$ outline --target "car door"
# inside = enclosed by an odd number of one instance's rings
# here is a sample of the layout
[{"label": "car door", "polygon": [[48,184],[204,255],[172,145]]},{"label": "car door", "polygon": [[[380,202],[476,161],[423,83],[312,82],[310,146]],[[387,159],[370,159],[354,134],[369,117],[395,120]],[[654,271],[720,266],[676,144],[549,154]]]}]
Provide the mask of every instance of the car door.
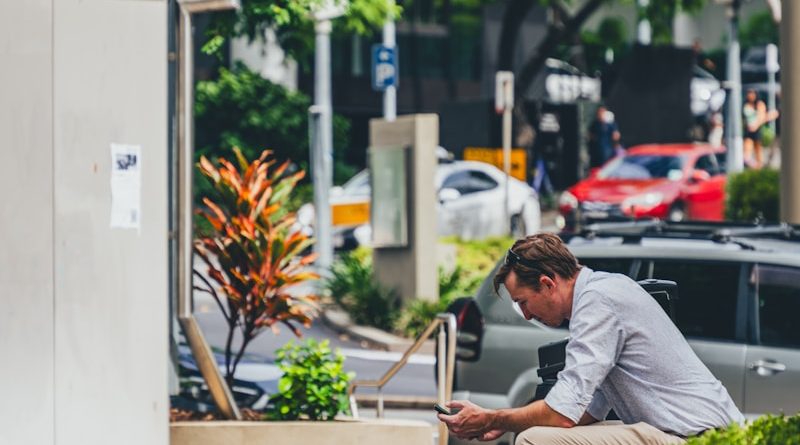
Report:
[{"label": "car door", "polygon": [[677,282],[676,324],[700,359],[723,384],[738,407],[742,410],[744,399],[744,374],[743,370],[746,348],[744,341],[746,337],[746,327],[743,320],[746,310],[744,295],[747,284],[747,265],[737,262],[691,261],[675,259],[654,259],[649,261],[643,261],[637,275],[637,279],[653,278],[671,280]]},{"label": "car door", "polygon": [[797,320],[800,316],[800,268],[760,264],[755,267],[750,279],[753,289],[751,309],[752,316],[752,345],[748,346],[746,357],[745,384],[745,411],[749,414],[771,413],[784,412],[788,414],[800,411],[800,324]]},{"label": "car door", "polygon": [[715,158],[711,153],[699,155],[693,169],[708,172],[710,179],[694,183],[690,177],[687,184],[685,193],[690,219],[722,221],[724,209],[724,189],[726,177],[721,172]]},{"label": "car door", "polygon": [[458,198],[446,201],[441,203],[442,234],[459,236],[465,239],[472,239],[485,237],[491,235],[499,235],[505,232],[506,227],[504,223],[503,210],[502,189],[496,181],[484,172],[477,169],[464,168],[451,173],[445,178],[442,184],[442,189],[449,188],[457,190],[460,194]]}]

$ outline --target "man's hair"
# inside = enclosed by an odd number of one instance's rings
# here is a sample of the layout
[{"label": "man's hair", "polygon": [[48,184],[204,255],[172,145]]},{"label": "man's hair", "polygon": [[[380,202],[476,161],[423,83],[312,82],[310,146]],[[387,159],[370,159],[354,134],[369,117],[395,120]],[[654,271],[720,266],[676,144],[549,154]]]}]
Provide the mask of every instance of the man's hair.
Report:
[{"label": "man's hair", "polygon": [[498,293],[500,285],[504,283],[509,273],[514,269],[521,284],[532,286],[537,291],[541,288],[540,277],[544,275],[552,279],[557,275],[564,279],[573,278],[578,272],[580,267],[576,258],[567,248],[557,235],[546,233],[540,233],[516,241],[510,250],[520,257],[521,261],[513,262],[506,261],[497,272],[494,278],[494,290]]}]

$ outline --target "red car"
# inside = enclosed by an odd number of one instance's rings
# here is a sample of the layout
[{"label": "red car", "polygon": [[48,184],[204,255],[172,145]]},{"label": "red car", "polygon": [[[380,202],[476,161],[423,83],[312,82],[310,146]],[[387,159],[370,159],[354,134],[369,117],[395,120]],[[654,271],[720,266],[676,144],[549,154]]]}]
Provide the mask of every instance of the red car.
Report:
[{"label": "red car", "polygon": [[622,221],[650,217],[678,221],[690,219],[716,221],[723,220],[726,176],[724,172],[725,147],[713,147],[707,144],[651,144],[632,147],[624,154],[614,158],[562,194],[558,203],[565,229],[570,230],[582,224],[600,221]]}]

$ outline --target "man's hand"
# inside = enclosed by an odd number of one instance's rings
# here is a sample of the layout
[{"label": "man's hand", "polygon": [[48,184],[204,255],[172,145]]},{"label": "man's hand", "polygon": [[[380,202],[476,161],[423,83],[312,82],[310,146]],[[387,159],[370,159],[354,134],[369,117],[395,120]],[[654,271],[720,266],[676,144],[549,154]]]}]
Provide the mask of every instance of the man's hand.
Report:
[{"label": "man's hand", "polygon": [[499,437],[503,435],[507,431],[500,429],[495,429],[484,433],[484,435],[478,438],[478,440],[483,441],[490,441],[498,439]]},{"label": "man's hand", "polygon": [[498,429],[492,427],[494,411],[488,410],[480,407],[468,401],[452,401],[445,404],[449,409],[458,409],[459,411],[452,415],[438,414],[439,420],[445,423],[452,434],[461,439],[477,439],[485,441],[493,440],[501,436],[505,431]]}]

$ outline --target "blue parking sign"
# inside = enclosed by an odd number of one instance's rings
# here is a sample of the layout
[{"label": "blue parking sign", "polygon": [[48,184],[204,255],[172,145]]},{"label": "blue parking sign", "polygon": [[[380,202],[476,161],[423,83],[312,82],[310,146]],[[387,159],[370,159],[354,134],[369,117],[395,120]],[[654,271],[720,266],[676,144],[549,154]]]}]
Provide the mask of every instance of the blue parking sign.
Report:
[{"label": "blue parking sign", "polygon": [[372,45],[372,86],[374,90],[382,91],[391,86],[397,86],[397,77],[398,73],[397,66],[397,60],[395,48],[388,47],[378,44]]}]

